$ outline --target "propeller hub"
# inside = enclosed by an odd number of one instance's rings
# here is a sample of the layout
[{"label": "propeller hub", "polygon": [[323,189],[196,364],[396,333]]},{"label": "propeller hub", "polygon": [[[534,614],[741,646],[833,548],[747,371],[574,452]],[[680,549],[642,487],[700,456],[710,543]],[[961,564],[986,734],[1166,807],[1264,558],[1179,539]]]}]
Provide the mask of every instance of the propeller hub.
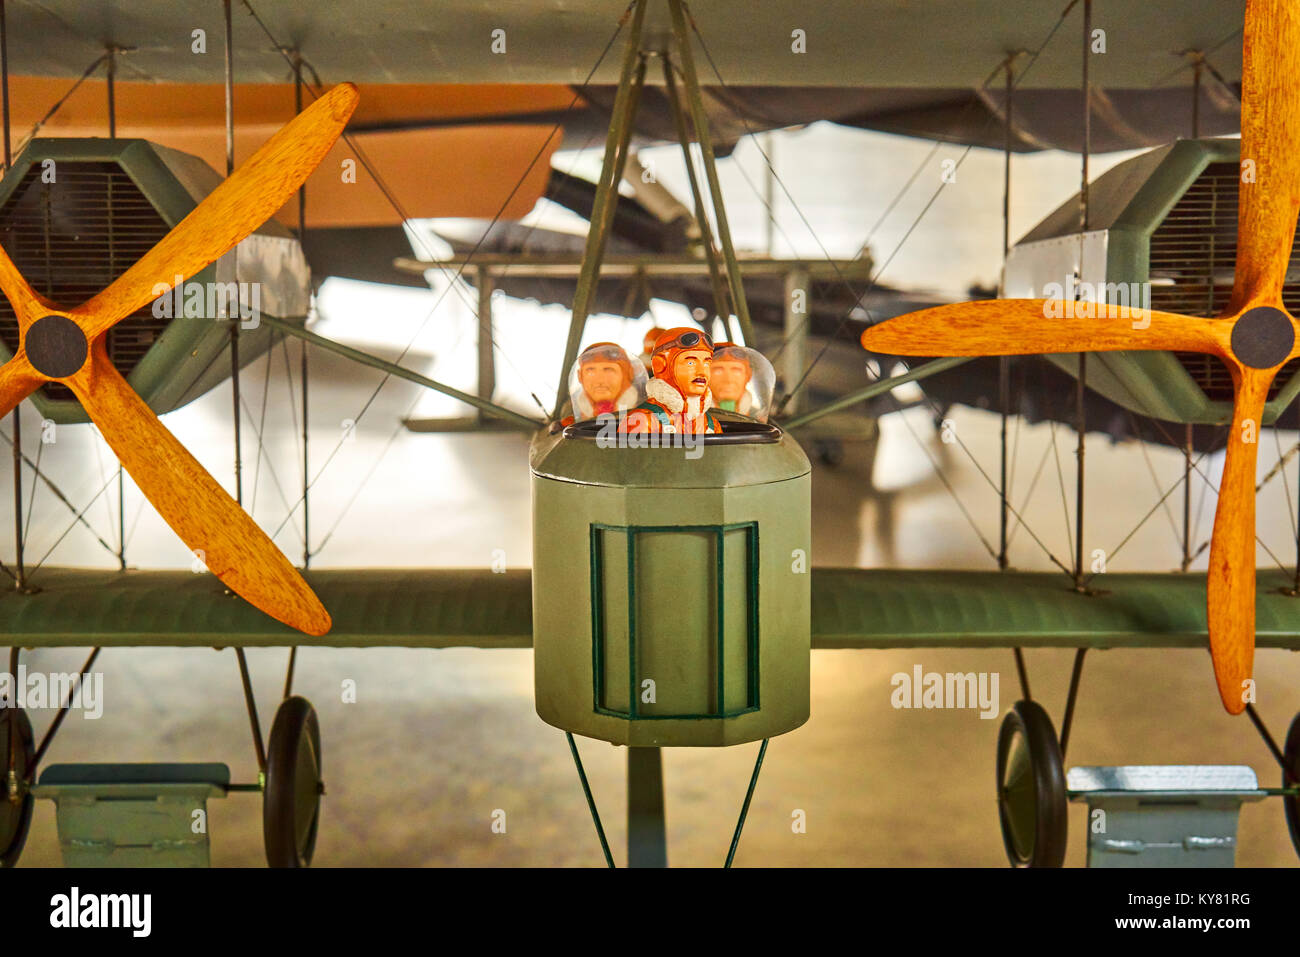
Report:
[{"label": "propeller hub", "polygon": [[49,315],[39,319],[28,329],[24,339],[24,346],[28,359],[37,371],[52,379],[64,378],[75,373],[85,364],[88,354],[88,341],[79,326],[69,318],[57,315]]},{"label": "propeller hub", "polygon": [[1251,309],[1242,314],[1233,327],[1230,341],[1232,352],[1243,364],[1256,369],[1267,369],[1278,365],[1289,357],[1295,344],[1295,331],[1290,317],[1282,310],[1269,306],[1260,306]]}]

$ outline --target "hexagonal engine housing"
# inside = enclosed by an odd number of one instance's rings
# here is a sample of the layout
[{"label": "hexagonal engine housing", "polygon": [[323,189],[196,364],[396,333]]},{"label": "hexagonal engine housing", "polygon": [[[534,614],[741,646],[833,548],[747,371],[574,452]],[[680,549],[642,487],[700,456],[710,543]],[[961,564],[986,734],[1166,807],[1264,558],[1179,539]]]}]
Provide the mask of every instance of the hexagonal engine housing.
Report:
[{"label": "hexagonal engine housing", "polygon": [[[50,138],[32,140],[0,183],[0,243],[35,290],[63,308],[71,308],[97,294],[165,236],[223,180],[200,158],[138,139]],[[272,219],[210,266],[186,280],[179,293],[170,292],[119,322],[106,336],[112,362],[155,413],[168,413],[203,394],[230,376],[230,363],[216,361],[230,341],[230,322],[241,321],[239,356],[243,366],[270,347],[271,331],[257,319],[262,313],[302,323],[310,306],[310,273],[299,241]],[[50,381],[30,396],[42,416],[60,424],[90,421],[79,403],[65,385]],[[18,345],[17,319],[9,302],[0,296],[0,358],[9,359]],[[238,293],[238,310],[225,307],[228,291]]]},{"label": "hexagonal engine housing", "polygon": [[[1242,174],[1238,139],[1181,140],[1118,164],[1089,185],[1089,229],[1081,234],[1079,195],[1060,206],[1014,246],[1007,257],[1002,296],[1009,298],[1041,298],[1051,283],[1062,287],[1068,296],[1070,277],[1109,305],[1134,305],[1135,294],[1153,309],[1209,318],[1221,314],[1231,294],[1236,253],[1238,193]],[[1228,369],[1219,358],[1198,353],[1143,352],[1090,353],[1086,373],[1087,385],[1120,405],[1147,416],[1182,423],[1224,424],[1231,421],[1233,390]],[[1300,392],[1300,359],[1283,365],[1270,388],[1263,422],[1272,423]],[[1293,314],[1300,314],[1300,264],[1294,241],[1282,301]],[[1077,377],[1078,355],[1050,355],[1051,361]]]}]

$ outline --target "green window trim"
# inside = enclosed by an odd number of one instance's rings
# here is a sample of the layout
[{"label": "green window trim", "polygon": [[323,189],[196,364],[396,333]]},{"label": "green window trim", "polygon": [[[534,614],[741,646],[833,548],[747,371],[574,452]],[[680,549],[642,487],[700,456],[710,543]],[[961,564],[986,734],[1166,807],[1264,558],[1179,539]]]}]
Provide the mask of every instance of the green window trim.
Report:
[{"label": "green window trim", "polygon": [[[759,711],[759,658],[758,587],[759,583],[758,522],[744,522],[724,525],[645,525],[623,526],[594,523],[590,524],[590,567],[592,627],[593,707],[595,713],[632,720],[712,720],[732,718]],[[643,533],[675,533],[711,533],[714,537],[715,562],[716,652],[716,710],[707,713],[661,714],[638,714],[637,645],[636,536]],[[602,535],[605,531],[624,534],[627,546],[628,677],[628,710],[621,711],[602,705],[605,690],[604,659],[605,644],[604,547]],[[725,535],[734,531],[745,532],[746,636],[746,691],[744,707],[730,711],[726,710],[725,685],[726,664],[725,653]]]}]

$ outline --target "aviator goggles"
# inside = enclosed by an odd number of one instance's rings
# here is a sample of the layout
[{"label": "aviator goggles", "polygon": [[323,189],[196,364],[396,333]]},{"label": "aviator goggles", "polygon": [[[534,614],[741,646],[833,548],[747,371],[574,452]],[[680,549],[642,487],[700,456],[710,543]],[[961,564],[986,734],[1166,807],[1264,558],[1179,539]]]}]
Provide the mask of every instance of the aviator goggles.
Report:
[{"label": "aviator goggles", "polygon": [[712,352],[714,347],[708,336],[702,333],[691,331],[680,334],[671,341],[658,345],[652,353],[656,355],[662,352],[676,348],[689,349],[698,347]]}]

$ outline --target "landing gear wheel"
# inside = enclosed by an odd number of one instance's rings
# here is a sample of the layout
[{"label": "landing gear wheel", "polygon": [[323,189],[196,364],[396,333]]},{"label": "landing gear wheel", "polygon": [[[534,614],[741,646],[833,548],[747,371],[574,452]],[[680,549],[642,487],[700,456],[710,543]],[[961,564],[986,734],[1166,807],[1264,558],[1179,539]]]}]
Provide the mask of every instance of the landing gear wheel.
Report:
[{"label": "landing gear wheel", "polygon": [[998,803],[1003,840],[1008,858],[1013,867],[1060,867],[1063,863],[1067,845],[1067,801],[1063,765],[1058,740],[1049,717],[1039,705],[1031,701],[1018,701],[1005,716],[999,732],[997,759]]},{"label": "landing gear wheel", "polygon": [[[34,800],[26,780],[35,758],[32,728],[28,717],[24,711],[16,707],[0,707],[0,867],[14,867],[23,850],[31,822]],[[16,731],[17,748],[14,753],[13,771],[18,792],[15,800],[10,800],[8,775],[11,734]]]},{"label": "landing gear wheel", "polygon": [[284,700],[278,708],[272,727],[268,749],[263,819],[265,848],[269,867],[305,867],[310,865],[317,836],[321,796],[324,790],[321,774],[321,760],[319,726],[315,711],[305,698],[294,696]]},{"label": "landing gear wheel", "polygon": [[[1283,753],[1285,764],[1295,782],[1300,783],[1300,714],[1297,714],[1290,725],[1286,739]],[[1300,797],[1293,795],[1285,795],[1283,800],[1289,832],[1295,850],[1300,856]],[[1283,773],[1282,787],[1292,786]]]}]

